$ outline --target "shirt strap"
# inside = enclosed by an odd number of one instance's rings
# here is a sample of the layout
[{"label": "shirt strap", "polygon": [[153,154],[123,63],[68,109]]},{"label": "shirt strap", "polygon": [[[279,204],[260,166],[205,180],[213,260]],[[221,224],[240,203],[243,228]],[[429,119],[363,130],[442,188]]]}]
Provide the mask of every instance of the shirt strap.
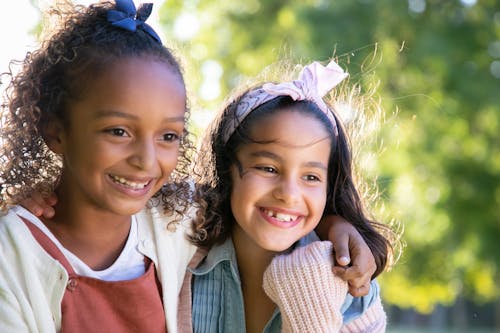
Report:
[{"label": "shirt strap", "polygon": [[26,225],[32,234],[35,239],[41,246],[51,257],[60,262],[60,263],[66,270],[70,274],[75,274],[73,269],[69,262],[60,249],[52,242],[48,236],[43,233],[40,229],[24,217],[19,216]]}]

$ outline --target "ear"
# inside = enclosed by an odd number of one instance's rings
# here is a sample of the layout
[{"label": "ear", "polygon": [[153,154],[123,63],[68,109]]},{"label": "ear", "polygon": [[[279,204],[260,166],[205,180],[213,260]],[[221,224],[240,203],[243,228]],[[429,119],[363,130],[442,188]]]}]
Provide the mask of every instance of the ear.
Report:
[{"label": "ear", "polygon": [[63,154],[63,140],[62,138],[64,134],[64,128],[60,120],[51,120],[43,127],[43,136],[44,140],[47,145],[54,153],[59,154]]}]

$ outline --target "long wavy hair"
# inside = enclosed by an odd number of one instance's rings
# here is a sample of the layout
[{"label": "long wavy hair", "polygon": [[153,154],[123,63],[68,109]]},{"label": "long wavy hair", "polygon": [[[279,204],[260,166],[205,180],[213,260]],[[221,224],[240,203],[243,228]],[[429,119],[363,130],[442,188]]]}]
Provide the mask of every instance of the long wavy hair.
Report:
[{"label": "long wavy hair", "polygon": [[[229,238],[235,222],[231,209],[230,200],[233,183],[230,170],[233,165],[238,165],[236,153],[244,145],[255,141],[250,134],[250,129],[266,120],[268,116],[277,112],[298,112],[312,116],[320,122],[331,135],[331,148],[328,169],[327,203],[323,215],[335,214],[343,217],[358,230],[372,251],[378,268],[373,277],[378,275],[392,263],[394,245],[398,237],[389,224],[379,222],[369,216],[364,205],[365,193],[358,190],[360,181],[353,170],[353,160],[348,135],[338,116],[334,113],[338,130],[338,137],[335,136],[332,124],[325,114],[313,101],[294,101],[290,96],[279,96],[257,107],[242,121],[226,143],[223,139],[228,127],[236,120],[236,110],[243,97],[249,92],[260,87],[260,85],[245,90],[227,103],[208,128],[200,149],[194,174],[198,177],[198,197],[201,207],[198,214],[198,219],[193,222],[190,240],[197,245],[208,248]],[[331,98],[336,103],[328,105],[332,110],[343,102],[353,106],[363,98],[359,88],[355,86],[349,88],[345,83]],[[351,125],[350,130],[354,133],[356,128]]]},{"label": "long wavy hair", "polygon": [[[180,65],[170,49],[155,40],[145,31],[140,28],[133,32],[112,26],[107,20],[107,12],[116,6],[111,2],[104,2],[91,5],[87,7],[73,4],[69,1],[59,1],[57,5],[47,10],[47,20],[43,29],[47,30],[38,49],[27,54],[21,65],[18,73],[14,75],[11,70],[2,76],[9,79],[1,111],[2,127],[0,137],[0,211],[4,211],[10,206],[18,203],[35,191],[48,192],[53,191],[56,186],[63,167],[61,158],[50,150],[44,141],[44,130],[49,122],[57,120],[66,125],[68,120],[67,105],[74,99],[79,97],[83,89],[105,68],[120,59],[139,57],[164,62],[184,81]],[[186,128],[182,138],[177,166],[171,176],[171,181],[162,188],[151,200],[151,204],[163,204],[166,212],[184,212],[191,199],[186,179],[194,146]],[[189,109],[185,115],[186,123],[189,117]]]}]

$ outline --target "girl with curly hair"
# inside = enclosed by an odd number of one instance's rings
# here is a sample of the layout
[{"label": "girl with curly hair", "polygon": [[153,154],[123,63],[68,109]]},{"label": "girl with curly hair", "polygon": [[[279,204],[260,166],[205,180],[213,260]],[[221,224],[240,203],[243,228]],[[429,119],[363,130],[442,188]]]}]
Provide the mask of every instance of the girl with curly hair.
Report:
[{"label": "girl with curly hair", "polygon": [[[192,312],[193,332],[384,332],[386,324],[386,317],[381,304],[377,282],[373,280],[368,296],[354,298],[347,293],[347,283],[330,273],[333,262],[331,241],[321,241],[312,233],[324,216],[330,214],[344,216],[356,226],[370,247],[377,263],[377,270],[373,276],[379,275],[389,263],[392,251],[392,232],[389,226],[372,220],[367,215],[352,172],[352,159],[348,138],[333,105],[329,105],[321,98],[348,75],[333,61],[325,67],[316,62],[304,67],[297,80],[275,84],[269,82],[239,94],[223,109],[210,126],[199,155],[200,198],[204,219],[194,222],[192,239],[200,248],[191,262],[182,293],[192,297],[192,311],[186,304],[181,307],[189,317]],[[359,96],[345,88],[333,102],[355,104]]]},{"label": "girl with curly hair", "polygon": [[[7,86],[7,104],[2,104],[0,146],[0,240],[2,255],[0,259],[0,332],[38,331],[105,332],[113,331],[177,332],[178,295],[188,263],[196,249],[184,236],[196,209],[188,176],[192,146],[185,125],[188,115],[185,87],[179,63],[153,30],[145,22],[151,10],[151,5],[140,6],[137,10],[131,0],[119,0],[115,3],[104,2],[84,7],[62,2],[51,10],[51,18],[59,18],[38,49],[25,57],[21,70]],[[353,257],[354,267],[339,268],[356,289],[364,285],[372,272],[370,249]],[[18,205],[27,198],[39,192],[57,194],[53,214],[35,215]],[[353,228],[346,229],[347,222],[334,223],[328,233],[343,240],[336,254],[347,257],[349,238],[361,252],[366,245]]]},{"label": "girl with curly hair", "polygon": [[[151,11],[151,4],[136,9],[132,1],[102,2],[86,7],[65,3],[51,9],[51,18],[61,18],[43,41],[39,49],[27,55],[20,72],[12,79],[8,88],[8,105],[3,106],[0,157],[1,207],[0,238],[1,247],[0,266],[0,332],[130,332],[176,332],[178,285],[182,280],[187,263],[195,249],[184,237],[184,232],[168,232],[167,227],[181,226],[189,221],[187,211],[192,204],[186,179],[191,145],[185,125],[188,115],[185,86],[179,63],[153,30],[145,22]],[[55,192],[58,198],[53,218],[36,217],[16,204],[35,191]]]}]

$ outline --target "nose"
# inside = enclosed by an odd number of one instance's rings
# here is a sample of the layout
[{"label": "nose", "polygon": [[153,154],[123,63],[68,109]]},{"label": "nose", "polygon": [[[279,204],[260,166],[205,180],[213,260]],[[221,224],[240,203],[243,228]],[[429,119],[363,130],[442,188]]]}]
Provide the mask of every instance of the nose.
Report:
[{"label": "nose", "polygon": [[130,164],[141,170],[147,170],[151,169],[154,165],[156,161],[156,148],[154,140],[146,139],[142,139],[135,142],[132,148],[132,152],[128,160]]},{"label": "nose", "polygon": [[293,204],[297,202],[301,196],[301,188],[299,182],[293,177],[282,177],[278,182],[273,192],[274,197],[279,200],[285,203],[289,204]]}]

